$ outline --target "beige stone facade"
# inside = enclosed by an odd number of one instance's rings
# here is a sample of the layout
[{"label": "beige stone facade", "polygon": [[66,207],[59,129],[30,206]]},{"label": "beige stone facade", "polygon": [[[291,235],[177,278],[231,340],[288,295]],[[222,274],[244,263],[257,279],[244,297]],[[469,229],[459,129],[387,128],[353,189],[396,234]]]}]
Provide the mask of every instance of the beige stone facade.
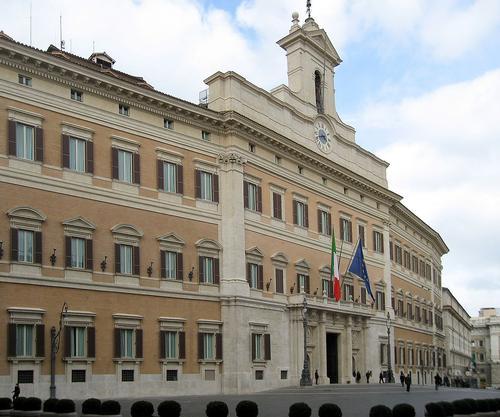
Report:
[{"label": "beige stone facade", "polygon": [[[0,324],[9,335],[0,346],[0,390],[5,393],[20,378],[24,393],[48,397],[50,378],[50,327],[62,325],[60,348],[56,360],[57,395],[68,397],[251,392],[299,383],[304,358],[303,301],[307,299],[307,353],[312,374],[317,368],[321,383],[352,383],[354,372],[372,371],[374,378],[387,369],[387,346],[390,342],[392,370],[414,373],[414,383],[432,383],[432,376],[445,368],[441,289],[441,256],[449,250],[439,235],[401,203],[401,196],[389,190],[386,177],[387,163],[356,144],[353,128],[343,123],[334,109],[334,68],[342,62],[325,32],[310,18],[301,26],[295,17],[289,34],[278,42],[287,51],[289,83],[267,92],[232,72],[214,74],[207,79],[208,99],[199,106],[156,91],[142,79],[115,71],[105,55],[83,59],[51,47],[45,53],[0,36],[0,212],[0,238],[4,254],[0,260]],[[367,294],[362,280],[345,272],[358,241],[362,244],[375,302]],[[336,238],[343,288],[343,299],[336,303],[331,295],[330,256],[332,232]],[[391,340],[387,341],[387,312],[390,317]]]},{"label": "beige stone facade", "polygon": [[479,313],[479,317],[472,317],[471,321],[472,325],[471,335],[472,341],[473,378],[479,378],[479,382],[482,387],[492,387],[496,388],[500,387],[500,317],[498,309],[494,308],[482,308]]}]

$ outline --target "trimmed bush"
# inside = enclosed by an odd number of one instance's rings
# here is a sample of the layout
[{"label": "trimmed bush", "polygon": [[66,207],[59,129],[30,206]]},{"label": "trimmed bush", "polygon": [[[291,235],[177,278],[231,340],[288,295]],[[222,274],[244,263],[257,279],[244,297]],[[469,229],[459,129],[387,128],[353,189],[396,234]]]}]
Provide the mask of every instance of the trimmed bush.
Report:
[{"label": "trimmed bush", "polygon": [[488,399],[489,411],[491,412],[495,412],[497,409],[496,404],[497,406],[496,401],[495,399]]},{"label": "trimmed bush", "polygon": [[75,404],[73,400],[69,399],[62,399],[57,402],[56,407],[56,413],[60,414],[65,413],[74,413],[75,411]]},{"label": "trimmed bush", "polygon": [[388,407],[384,405],[375,405],[377,406],[373,406],[370,410],[369,417],[392,417],[392,410]]},{"label": "trimmed bush", "polygon": [[252,401],[250,401],[245,400],[239,402],[236,407],[236,413],[237,417],[257,417],[258,415],[258,407],[256,403]]},{"label": "trimmed bush", "polygon": [[46,400],[45,400],[43,404],[43,412],[51,413],[55,413],[56,411],[56,406],[58,401],[59,400],[54,398],[50,398]]},{"label": "trimmed bush", "polygon": [[444,408],[441,403],[429,403],[425,405],[426,413],[427,417],[446,417],[445,411]]},{"label": "trimmed bush", "polygon": [[394,406],[392,412],[393,417],[415,417],[416,414],[413,406],[409,404],[405,403],[401,403]]},{"label": "trimmed bush", "polygon": [[166,401],[161,402],[158,406],[157,410],[159,417],[180,417],[181,413],[181,407],[179,403],[175,401],[170,400],[166,400]]},{"label": "trimmed bush", "polygon": [[489,407],[488,400],[484,399],[477,399],[476,402],[477,412],[487,412],[489,411]]},{"label": "trimmed bush", "polygon": [[23,411],[25,406],[26,397],[19,397],[13,401],[13,406],[14,410],[16,410]]},{"label": "trimmed bush", "polygon": [[499,409],[500,411],[500,398],[496,398],[498,399],[495,399],[496,407],[497,412]]},{"label": "trimmed bush", "polygon": [[318,411],[318,416],[321,417],[342,417],[342,412],[339,406],[335,404],[331,403],[326,403],[322,405],[321,405]]},{"label": "trimmed bush", "polygon": [[108,400],[103,402],[102,401],[100,412],[101,415],[119,415],[121,411],[121,406],[119,402],[114,400]]},{"label": "trimmed bush", "polygon": [[229,411],[226,403],[225,402],[217,401],[212,401],[207,404],[206,409],[206,416],[209,417],[227,417],[229,413]]},{"label": "trimmed bush", "polygon": [[141,401],[137,401],[132,404],[130,411],[132,417],[150,417],[152,416],[154,412],[154,408],[151,402],[142,400]]},{"label": "trimmed bush", "polygon": [[85,400],[82,404],[82,414],[100,414],[101,406],[101,401],[98,399],[94,398],[90,398]]},{"label": "trimmed bush", "polygon": [[470,414],[473,414],[477,412],[477,403],[475,399],[467,398],[463,400],[468,404],[470,410]]},{"label": "trimmed bush", "polygon": [[469,405],[467,401],[465,400],[456,400],[452,402],[452,403],[454,410],[454,414],[470,415],[471,414],[471,410]]},{"label": "trimmed bush", "polygon": [[312,412],[311,408],[305,403],[301,402],[299,402],[291,405],[289,409],[289,417],[310,417]]},{"label": "trimmed bush", "polygon": [[450,402],[446,402],[445,401],[441,402],[436,403],[441,406],[443,410],[444,414],[442,414],[446,417],[453,416],[454,412],[454,410],[453,406]]},{"label": "trimmed bush", "polygon": [[12,408],[12,401],[10,398],[6,397],[0,397],[0,410],[8,410]]},{"label": "trimmed bush", "polygon": [[25,402],[24,405],[24,411],[35,411],[42,410],[42,400],[36,397],[28,397]]}]

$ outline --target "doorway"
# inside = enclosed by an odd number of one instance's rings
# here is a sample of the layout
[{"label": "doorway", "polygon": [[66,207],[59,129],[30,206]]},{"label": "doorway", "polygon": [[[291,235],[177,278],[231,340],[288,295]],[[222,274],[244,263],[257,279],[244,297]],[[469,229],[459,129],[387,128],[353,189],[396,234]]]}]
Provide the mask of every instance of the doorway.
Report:
[{"label": "doorway", "polygon": [[334,333],[327,333],[326,338],[327,373],[330,383],[339,383],[338,372],[338,334]]}]

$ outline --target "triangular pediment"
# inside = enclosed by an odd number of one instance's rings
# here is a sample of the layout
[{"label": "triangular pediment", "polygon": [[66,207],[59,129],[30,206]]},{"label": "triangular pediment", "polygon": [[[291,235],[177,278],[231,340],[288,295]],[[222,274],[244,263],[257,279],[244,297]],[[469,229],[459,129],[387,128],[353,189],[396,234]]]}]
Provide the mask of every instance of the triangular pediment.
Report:
[{"label": "triangular pediment", "polygon": [[271,258],[272,261],[275,262],[284,264],[288,264],[289,260],[289,259],[285,254],[281,252],[276,252]]},{"label": "triangular pediment", "polygon": [[112,233],[126,236],[137,237],[141,237],[145,234],[142,231],[134,226],[127,224],[119,224],[117,225],[116,225],[111,229]]},{"label": "triangular pediment", "polygon": [[308,32],[309,37],[315,42],[317,43],[319,47],[323,49],[327,55],[334,58],[335,62],[340,63],[342,61],[338,53],[329,38],[324,29],[319,29],[319,30]]},{"label": "triangular pediment", "polygon": [[36,221],[41,222],[45,221],[47,217],[44,213],[39,210],[26,206],[20,206],[7,211],[7,215],[12,218],[16,218],[26,220]]},{"label": "triangular pediment", "polygon": [[157,237],[157,240],[163,243],[173,244],[174,245],[184,246],[185,245],[185,241],[177,235],[172,232],[167,234]]},{"label": "triangular pediment", "polygon": [[305,259],[301,258],[303,259],[299,259],[296,263],[295,261],[295,267],[297,268],[306,269],[310,269],[310,266]]},{"label": "triangular pediment", "polygon": [[222,247],[217,241],[209,239],[200,239],[195,244],[197,248],[211,249],[219,251],[222,250]]},{"label": "triangular pediment", "polygon": [[319,269],[320,274],[326,275],[330,275],[331,269],[329,265],[325,265]]},{"label": "triangular pediment", "polygon": [[265,255],[263,253],[259,248],[255,246],[246,250],[246,254],[247,256],[262,257]]},{"label": "triangular pediment", "polygon": [[83,217],[79,216],[74,218],[67,220],[63,222],[63,226],[67,226],[75,228],[95,230],[96,226],[91,222]]}]

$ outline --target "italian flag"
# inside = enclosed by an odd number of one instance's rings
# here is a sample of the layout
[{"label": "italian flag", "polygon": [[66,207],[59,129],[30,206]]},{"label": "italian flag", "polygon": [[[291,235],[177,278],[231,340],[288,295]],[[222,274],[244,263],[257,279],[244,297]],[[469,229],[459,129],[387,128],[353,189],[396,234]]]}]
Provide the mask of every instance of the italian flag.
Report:
[{"label": "italian flag", "polygon": [[341,297],[340,277],[339,272],[339,266],[337,258],[336,248],[335,235],[332,229],[332,235],[331,258],[331,267],[330,280],[333,276],[333,280],[334,296],[335,301],[339,301]]}]

